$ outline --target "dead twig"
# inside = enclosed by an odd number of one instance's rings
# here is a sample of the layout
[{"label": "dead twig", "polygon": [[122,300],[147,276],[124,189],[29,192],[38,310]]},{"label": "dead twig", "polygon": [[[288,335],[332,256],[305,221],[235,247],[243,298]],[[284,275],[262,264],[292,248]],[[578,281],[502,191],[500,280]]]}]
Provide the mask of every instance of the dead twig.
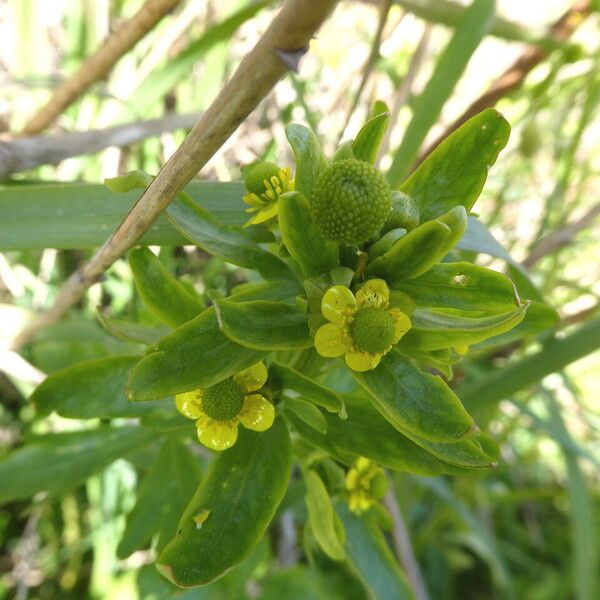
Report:
[{"label": "dead twig", "polygon": [[109,36],[96,52],[85,60],[78,71],[71,77],[59,85],[46,105],[37,111],[26,124],[20,135],[32,135],[38,133],[47,127],[73,102],[80,96],[95,82],[105,77],[117,61],[135,45],[168,13],[178,4],[180,0],[148,0],[137,13]]},{"label": "dead twig", "polygon": [[11,348],[16,349],[30,341],[36,332],[57,321],[80,300],[90,286],[99,280],[106,269],[138,240],[186,184],[192,179],[289,69],[296,69],[302,55],[307,51],[310,40],[336,4],[336,0],[323,0],[316,2],[309,0],[288,0],[251,52],[243,59],[236,71],[172,157],[164,166],[114,233],[86,264],[82,266],[64,283],[51,308],[36,319],[12,341]]}]

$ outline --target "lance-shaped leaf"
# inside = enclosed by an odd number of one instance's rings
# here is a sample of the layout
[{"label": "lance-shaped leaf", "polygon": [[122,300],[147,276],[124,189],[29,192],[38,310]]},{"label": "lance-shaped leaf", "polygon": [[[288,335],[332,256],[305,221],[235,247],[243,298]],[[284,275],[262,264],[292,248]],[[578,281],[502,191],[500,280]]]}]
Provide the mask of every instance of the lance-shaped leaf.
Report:
[{"label": "lance-shaped leaf", "polygon": [[278,218],[283,243],[292,257],[299,265],[305,278],[322,274],[327,272],[331,269],[339,266],[339,254],[337,245],[327,240],[321,233],[314,222],[308,200],[300,192],[289,192],[282,195],[278,201]]},{"label": "lance-shaped leaf", "polygon": [[439,442],[454,442],[473,431],[474,421],[464,408],[459,399],[441,378],[421,371],[394,349],[384,357],[377,368],[363,373],[353,373],[354,377],[369,395],[375,407],[394,427],[430,441]]},{"label": "lance-shaped leaf", "polygon": [[176,439],[170,439],[163,444],[159,453],[142,482],[137,493],[137,500],[133,509],[128,515],[124,533],[117,549],[118,558],[125,558],[148,543],[153,535],[160,534],[157,546],[159,551],[175,535],[179,518],[199,485],[202,473],[199,461],[183,443]]},{"label": "lance-shaped leaf", "polygon": [[269,367],[270,376],[274,378],[284,390],[295,392],[301,398],[312,402],[326,409],[327,411],[345,416],[345,411],[344,402],[338,394],[329,388],[322,385],[307,377],[301,373],[289,367],[274,363]]},{"label": "lance-shaped leaf", "polygon": [[492,270],[465,262],[454,262],[452,263],[441,263],[432,267],[429,271],[418,277],[400,283],[398,289],[406,292],[419,307],[436,307],[449,308],[475,312],[484,311],[502,311],[520,304],[515,286],[509,278],[502,274]]},{"label": "lance-shaped leaf", "polygon": [[306,198],[310,198],[313,186],[320,173],[328,167],[328,164],[318,139],[314,132],[308,128],[300,124],[292,123],[286,127],[286,135],[294,154],[296,163],[295,176],[295,190],[303,194]]},{"label": "lance-shaped leaf", "polygon": [[132,400],[152,400],[195,389],[208,387],[260,361],[264,353],[238,345],[222,333],[217,322],[215,310],[211,307],[160,341],[152,352],[145,357],[132,369],[127,385],[127,393]]},{"label": "lance-shaped leaf", "polygon": [[329,494],[323,482],[317,473],[312,469],[307,469],[304,473],[304,479],[307,489],[305,499],[311,530],[317,542],[326,555],[332,559],[338,561],[344,560],[345,554],[343,545],[344,541],[336,527],[335,520],[337,516],[334,511]]},{"label": "lance-shaped leaf", "polygon": [[384,104],[383,110],[368,120],[366,124],[362,127],[352,145],[353,153],[356,159],[368,162],[372,164],[375,162],[381,141],[389,124],[390,114]]},{"label": "lance-shaped leaf", "polygon": [[148,248],[142,247],[129,251],[129,262],[139,294],[146,305],[160,320],[173,327],[177,327],[197,316],[205,308],[199,297],[194,295],[174,277],[170,273],[155,255]]},{"label": "lance-shaped leaf", "polygon": [[308,348],[313,344],[309,333],[308,322],[308,315],[295,306],[284,302],[264,301],[260,300],[244,302],[235,302],[223,299],[215,299],[214,303],[220,328],[228,338],[245,347],[263,351]]},{"label": "lance-shaped leaf", "polygon": [[520,323],[524,318],[528,304],[524,304],[505,312],[488,316],[474,317],[452,314],[436,310],[419,308],[411,316],[412,327],[400,342],[400,348],[405,349],[414,348],[428,351],[442,349],[460,345],[471,345],[510,330]]},{"label": "lance-shaped leaf", "polygon": [[167,210],[168,216],[181,233],[208,253],[222,258],[226,261],[237,266],[258,271],[265,279],[274,280],[288,279],[292,276],[289,268],[282,260],[265,250],[251,239],[241,228],[222,225],[207,211],[181,193],[174,202],[170,204]]},{"label": "lance-shaped leaf", "polygon": [[390,250],[370,263],[366,270],[367,274],[383,277],[391,287],[397,287],[402,281],[418,277],[440,262],[456,244],[465,231],[467,223],[467,215],[464,207],[459,206],[436,219],[425,222],[409,232],[394,243]]},{"label": "lance-shaped leaf", "polygon": [[156,343],[163,337],[173,330],[169,327],[164,325],[160,326],[145,325],[145,324],[121,320],[109,316],[103,312],[101,308],[96,309],[96,316],[99,322],[106,331],[116,338],[123,341],[147,345],[152,345]]},{"label": "lance-shaped leaf", "polygon": [[282,419],[277,419],[270,429],[262,433],[240,429],[237,443],[230,449],[218,454],[211,465],[210,470],[183,514],[175,537],[163,550],[157,561],[157,567],[173,583],[182,587],[191,587],[209,583],[243,560],[261,540],[287,488],[291,462],[291,445],[287,429]]},{"label": "lance-shaped leaf", "polygon": [[373,521],[362,518],[350,512],[346,504],[338,503],[336,507],[336,512],[340,517],[346,532],[346,539],[345,546],[348,562],[368,591],[368,597],[377,600],[415,600],[406,580],[381,531]]},{"label": "lance-shaped leaf", "polygon": [[478,197],[485,183],[489,169],[495,162],[501,150],[506,146],[510,133],[510,126],[500,113],[493,109],[489,108],[470,119],[438,145],[428,157],[401,186],[400,190],[411,196],[417,203],[422,221],[436,218],[456,206],[461,205],[469,212]]},{"label": "lance-shaped leaf", "polygon": [[139,427],[107,428],[92,430],[52,434],[29,439],[28,444],[0,460],[0,503],[30,497],[41,491],[45,491],[52,495],[57,495],[75,487],[93,474],[99,471],[118,458],[122,458],[135,449],[139,449],[156,437],[155,433]]},{"label": "lance-shaped leaf", "polygon": [[158,404],[144,405],[133,403],[125,396],[125,386],[130,370],[139,360],[140,356],[116,356],[81,362],[52,374],[41,384],[36,389],[31,397],[31,401],[45,415],[55,410],[62,417],[81,419],[131,417],[144,416],[161,408],[172,409],[172,403],[168,400]]}]

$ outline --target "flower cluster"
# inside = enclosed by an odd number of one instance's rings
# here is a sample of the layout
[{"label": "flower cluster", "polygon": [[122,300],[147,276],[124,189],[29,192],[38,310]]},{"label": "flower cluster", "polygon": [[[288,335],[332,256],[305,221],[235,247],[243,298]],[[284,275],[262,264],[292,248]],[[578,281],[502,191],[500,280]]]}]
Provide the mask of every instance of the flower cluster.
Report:
[{"label": "flower cluster", "polygon": [[284,193],[295,189],[289,168],[280,168],[273,163],[263,162],[253,167],[246,176],[245,183],[249,193],[243,197],[243,201],[251,207],[245,210],[249,213],[256,213],[245,225],[246,227],[266,222],[277,216],[277,200]]},{"label": "flower cluster", "polygon": [[377,501],[383,498],[387,490],[387,482],[384,471],[372,461],[364,457],[359,457],[346,474],[345,485],[348,496],[348,505],[350,510],[356,514],[360,514],[366,511]]}]

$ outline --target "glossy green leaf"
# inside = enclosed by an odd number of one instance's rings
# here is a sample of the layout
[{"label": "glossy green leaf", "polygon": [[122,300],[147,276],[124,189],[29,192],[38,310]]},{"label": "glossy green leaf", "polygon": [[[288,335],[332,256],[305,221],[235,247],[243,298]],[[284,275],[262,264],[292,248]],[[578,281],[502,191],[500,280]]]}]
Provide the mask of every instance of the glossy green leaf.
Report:
[{"label": "glossy green leaf", "polygon": [[381,359],[378,368],[362,373],[353,373],[355,379],[365,390],[376,408],[394,427],[433,442],[454,442],[473,431],[474,421],[464,408],[459,399],[441,378],[422,371],[397,352],[393,350]]},{"label": "glossy green leaf", "polygon": [[179,518],[199,485],[202,473],[198,460],[190,450],[179,440],[169,439],[164,444],[138,489],[136,503],[132,511],[128,514],[124,533],[117,549],[117,557],[124,558],[148,544],[153,535],[160,534],[157,546],[159,551],[175,535]]},{"label": "glossy green leaf", "polygon": [[262,433],[253,432],[240,428],[236,444],[231,448],[219,454],[214,460],[207,475],[181,517],[176,535],[159,556],[157,566],[162,573],[175,584],[182,587],[191,587],[209,583],[243,560],[261,540],[287,488],[291,463],[291,444],[285,423],[278,418],[270,429]]},{"label": "glossy green leaf", "polygon": [[320,275],[327,272],[331,269],[339,266],[339,254],[337,245],[327,240],[321,233],[314,222],[308,200],[299,192],[289,192],[282,195],[278,201],[278,219],[283,243],[292,257],[299,265],[305,278]]},{"label": "glossy green leaf", "polygon": [[147,345],[153,345],[158,342],[160,338],[170,333],[172,329],[166,326],[154,326],[117,319],[107,316],[101,309],[97,309],[96,315],[99,322],[106,331],[116,338],[123,341]]},{"label": "glossy green leaf", "polygon": [[341,561],[345,559],[344,540],[339,538],[334,519],[335,515],[329,494],[323,482],[317,473],[312,469],[307,469],[304,473],[304,479],[307,489],[305,499],[311,531],[318,544],[325,554],[335,561]]},{"label": "glossy green leaf", "polygon": [[443,141],[399,188],[413,198],[417,204],[422,221],[433,219],[461,204],[469,212],[478,197],[486,181],[489,168],[494,164],[501,150],[506,146],[510,133],[510,126],[500,113],[490,108],[471,118]]},{"label": "glossy green leaf", "polygon": [[480,317],[472,317],[447,313],[430,309],[417,308],[411,317],[412,327],[400,342],[400,347],[404,349],[411,348],[428,351],[448,348],[459,345],[471,345],[510,330],[520,323],[526,314],[527,304],[524,304],[508,311],[493,315]]},{"label": "glossy green leaf", "polygon": [[338,161],[351,159],[355,160],[356,158],[353,151],[353,140],[348,140],[341,143],[339,147],[336,150],[332,159],[332,163],[338,162]]},{"label": "glossy green leaf", "polygon": [[465,311],[496,311],[505,310],[518,304],[518,296],[514,285],[510,279],[502,274],[492,270],[465,262],[454,262],[452,263],[441,263],[432,267],[429,271],[418,277],[399,283],[398,289],[406,292],[419,307],[437,307],[457,309]]},{"label": "glossy green leaf", "polygon": [[258,271],[266,279],[274,280],[291,278],[291,272],[283,261],[262,248],[249,237],[244,230],[220,224],[209,212],[188,198],[180,196],[168,206],[167,213],[174,225],[190,240],[209,253],[220,257],[234,265]]},{"label": "glossy green leaf", "polygon": [[145,357],[132,369],[127,385],[127,393],[132,400],[152,400],[195,389],[208,387],[260,361],[263,357],[263,353],[240,346],[232,341],[222,333],[218,325],[215,310],[211,307],[160,341],[152,352]]},{"label": "glossy green leaf", "polygon": [[366,124],[362,127],[352,145],[353,153],[356,159],[368,162],[374,164],[376,159],[380,144],[389,125],[390,112],[385,111],[377,114],[368,120]]},{"label": "glossy green leaf", "polygon": [[308,323],[308,315],[302,312],[295,306],[288,303],[258,300],[245,302],[235,302],[223,299],[215,299],[214,304],[219,324],[224,334],[233,341],[248,348],[265,351],[298,349],[312,347],[312,340],[309,334]]},{"label": "glossy green leaf", "polygon": [[157,436],[153,432],[137,427],[110,428],[104,427],[99,429],[64,433],[51,434],[30,438],[27,445],[17,450],[0,460],[0,502],[6,502],[16,499],[28,498],[44,490],[52,495],[57,495],[75,487],[93,474],[101,470],[116,459],[124,457],[133,450],[138,450]]},{"label": "glossy green leaf", "polygon": [[299,372],[287,366],[272,363],[270,367],[270,375],[281,385],[284,390],[293,392],[299,395],[300,398],[311,401],[327,410],[327,411],[345,416],[345,406],[341,397],[334,391],[318,383]]},{"label": "glossy green leaf", "polygon": [[346,505],[340,502],[336,506],[336,512],[340,517],[346,531],[346,541],[345,545],[348,562],[356,573],[367,590],[371,599],[378,600],[414,600],[414,596],[405,578],[380,529],[373,523],[350,512]]},{"label": "glossy green leaf", "polygon": [[308,199],[310,199],[313,186],[320,173],[328,167],[328,164],[318,139],[314,132],[308,128],[300,124],[292,123],[286,127],[286,135],[294,154],[296,163],[295,180],[295,190],[300,192]]},{"label": "glossy green leaf", "polygon": [[125,396],[125,387],[130,370],[139,360],[140,356],[114,356],[81,362],[53,374],[38,386],[31,397],[31,401],[45,415],[55,410],[62,417],[81,419],[131,417],[143,416],[160,408],[172,409],[171,401],[167,400],[158,404],[144,405],[133,403]]},{"label": "glossy green leaf", "polygon": [[304,400],[296,398],[292,398],[284,396],[286,414],[293,413],[296,417],[321,434],[325,434],[327,430],[327,422],[321,411],[313,404]]},{"label": "glossy green leaf", "polygon": [[459,206],[436,219],[425,222],[409,232],[394,243],[390,250],[370,263],[366,270],[369,275],[383,277],[391,287],[395,287],[405,280],[418,277],[440,262],[456,244],[463,234],[467,224],[467,216],[464,207]]},{"label": "glossy green leaf", "polygon": [[138,292],[146,305],[160,320],[173,327],[177,327],[197,316],[205,308],[199,297],[194,295],[174,277],[148,248],[141,247],[129,251],[129,262]]}]

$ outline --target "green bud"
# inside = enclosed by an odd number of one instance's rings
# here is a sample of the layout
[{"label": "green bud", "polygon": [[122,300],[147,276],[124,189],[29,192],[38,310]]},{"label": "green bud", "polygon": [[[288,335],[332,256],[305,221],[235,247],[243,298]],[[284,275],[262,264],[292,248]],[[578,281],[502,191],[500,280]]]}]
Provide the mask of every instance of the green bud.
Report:
[{"label": "green bud", "polygon": [[325,237],[335,242],[351,245],[359,245],[374,237],[382,227],[389,213],[391,202],[391,194],[389,186],[385,178],[377,169],[367,162],[349,159],[336,162],[321,174],[315,184],[311,201],[315,222]]},{"label": "green bud", "polygon": [[386,233],[391,230],[401,228],[408,231],[416,227],[419,223],[419,210],[414,200],[408,195],[400,191],[392,191],[391,206],[390,212],[383,229]]},{"label": "green bud", "polygon": [[259,195],[265,192],[267,188],[264,182],[269,182],[272,177],[277,177],[281,169],[275,163],[269,162],[260,162],[249,169],[245,177],[245,184],[248,191]]}]

